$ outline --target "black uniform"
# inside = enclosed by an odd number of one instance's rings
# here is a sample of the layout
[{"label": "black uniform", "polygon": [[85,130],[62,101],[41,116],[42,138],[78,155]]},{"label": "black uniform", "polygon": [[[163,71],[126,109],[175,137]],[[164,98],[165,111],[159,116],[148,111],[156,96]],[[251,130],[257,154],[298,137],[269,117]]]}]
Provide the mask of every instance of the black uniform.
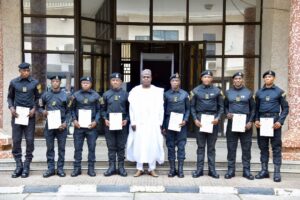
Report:
[{"label": "black uniform", "polygon": [[[34,145],[35,119],[35,116],[29,118],[28,126],[24,125],[15,124],[15,117],[12,117],[11,123],[12,127],[12,136],[13,144],[12,153],[16,162],[18,168],[20,169],[17,174],[13,174],[12,177],[15,178],[22,174],[23,179],[29,175],[30,162],[31,163],[33,157]],[[40,86],[37,81],[30,76],[25,79],[18,77],[14,79],[10,82],[7,100],[10,110],[13,106],[14,109],[19,106],[22,107],[26,107],[30,109],[30,110],[37,107],[38,100],[40,97]],[[24,165],[24,169],[23,171],[22,156],[22,151],[21,144],[23,135],[25,136],[26,144],[26,152]],[[18,68],[23,69],[21,65]],[[29,63],[28,66],[23,68],[29,68]]]},{"label": "black uniform", "polygon": [[[116,173],[116,156],[117,156],[119,172],[121,172],[120,175],[126,176],[124,168],[125,150],[125,146],[127,141],[128,131],[128,125],[123,126],[122,130],[109,130],[109,126],[105,126],[105,135],[108,151],[109,164],[109,168],[105,174],[107,176],[109,176]],[[102,111],[102,116],[104,120],[109,120],[109,113],[122,113],[122,120],[126,120],[129,121],[128,109],[129,105],[128,100],[128,93],[121,88],[119,89],[111,89],[107,91],[103,94],[103,100],[101,101]]]},{"label": "black uniform", "polygon": [[[76,176],[81,174],[81,169],[82,151],[84,140],[86,137],[88,148],[88,172],[90,176],[92,171],[94,175],[94,167],[96,159],[95,156],[95,152],[96,142],[98,135],[96,128],[91,129],[82,127],[80,128],[75,128],[73,138],[74,136],[74,145],[75,149],[74,154],[74,170],[71,176]],[[78,120],[78,114],[80,109],[87,110],[91,110],[91,121],[94,122],[99,123],[100,115],[100,96],[98,93],[91,89],[87,91],[84,91],[80,89],[80,90],[74,93],[71,97],[71,101],[69,105],[72,105],[71,113],[73,122],[74,120]]]},{"label": "black uniform", "polygon": [[[47,154],[46,152],[48,167],[48,173],[43,175],[47,178],[47,175],[53,175],[55,170],[55,159],[54,142],[55,138],[57,139],[58,149],[58,153],[57,172],[59,176],[65,176],[63,168],[64,166],[65,153],[65,149],[67,134],[67,130],[66,128],[62,130],[57,128],[58,129],[48,129],[48,120],[45,126],[44,133],[46,141],[47,149]],[[66,123],[67,125],[67,118],[69,110],[67,106],[67,95],[63,90],[55,91],[51,90],[43,94],[39,103],[40,105],[40,112],[48,111],[52,111],[59,110],[61,114],[61,124]]]},{"label": "black uniform", "polygon": [[178,168],[181,173],[182,178],[183,176],[183,163],[185,159],[185,148],[187,137],[187,125],[181,127],[181,131],[177,132],[172,130],[168,130],[168,126],[171,112],[183,114],[183,121],[188,122],[189,117],[190,113],[190,105],[189,96],[187,92],[181,89],[177,91],[171,89],[164,93],[164,107],[165,111],[164,122],[164,126],[163,128],[167,130],[166,139],[166,143],[168,150],[168,159],[170,163],[170,170],[169,177],[172,177],[176,175],[175,162],[176,158],[175,149],[177,145],[177,150]]},{"label": "black uniform", "polygon": [[[191,113],[194,120],[198,119],[201,123],[201,114],[207,114],[214,115],[215,119],[221,120],[221,117],[224,111],[224,106],[223,97],[222,93],[220,89],[212,85],[204,85],[202,84],[193,89],[191,93]],[[218,135],[218,125],[214,125],[213,129],[213,133],[198,132],[196,133],[198,149],[197,150],[197,169],[194,174],[194,178],[203,175],[203,171],[205,154],[205,147],[207,143],[207,153],[208,159],[209,175],[215,178],[219,177],[215,170],[215,146]]]},{"label": "black uniform", "polygon": [[[286,95],[284,91],[277,86],[273,85],[272,87],[268,88],[264,86],[264,87],[257,91],[255,99],[256,99],[256,121],[259,121],[260,119],[265,117],[270,118],[274,118],[274,122],[280,122],[282,126],[288,114],[289,110],[288,102],[286,100]],[[273,154],[273,162],[275,166],[275,170],[274,179],[276,182],[281,180],[280,175],[280,168],[282,160],[282,156],[281,151],[282,147],[281,132],[281,128],[278,129],[274,129],[274,137],[266,137],[260,136],[260,129],[257,129],[258,135],[257,139],[258,141],[258,145],[260,149],[260,160],[262,164],[262,171],[255,178],[264,178],[269,177],[268,171],[269,153],[269,142],[271,142]]]},{"label": "black uniform", "polygon": [[[254,178],[250,173],[251,147],[252,143],[252,127],[244,132],[232,132],[232,119],[228,119],[227,129],[226,133],[227,145],[228,155],[227,153],[228,167],[228,171],[224,178],[230,178],[235,176],[235,171],[236,153],[239,137],[241,144],[242,152],[243,176],[252,179]],[[232,114],[247,114],[246,120],[246,124],[249,122],[253,122],[255,117],[255,103],[252,92],[245,87],[237,88],[233,86],[233,87],[226,91],[224,105],[225,103],[225,114],[231,113]]]}]

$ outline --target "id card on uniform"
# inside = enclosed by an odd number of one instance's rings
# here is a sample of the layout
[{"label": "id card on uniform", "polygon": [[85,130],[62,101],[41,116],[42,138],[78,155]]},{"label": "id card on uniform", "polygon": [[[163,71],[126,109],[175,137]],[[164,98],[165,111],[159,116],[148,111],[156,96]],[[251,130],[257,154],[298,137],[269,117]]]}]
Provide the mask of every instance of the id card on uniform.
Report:
[{"label": "id card on uniform", "polygon": [[109,130],[122,130],[122,113],[109,113]]},{"label": "id card on uniform", "polygon": [[274,137],[274,131],[273,127],[274,123],[274,118],[260,118],[260,136],[269,137]]},{"label": "id card on uniform", "polygon": [[49,130],[54,129],[58,129],[61,125],[61,111],[59,110],[53,110],[51,111],[47,111],[48,113],[47,117],[48,127]]},{"label": "id card on uniform", "polygon": [[184,114],[180,113],[171,112],[170,114],[170,118],[168,126],[168,130],[177,131],[175,132],[180,132],[181,130],[180,124],[181,124],[183,119],[183,115]]},{"label": "id card on uniform", "polygon": [[91,124],[92,110],[79,109],[78,112],[78,122],[81,128],[88,128]]},{"label": "id card on uniform", "polygon": [[235,132],[245,132],[246,120],[247,115],[245,114],[233,114],[232,125],[232,131]]},{"label": "id card on uniform", "polygon": [[202,126],[200,128],[200,132],[213,133],[213,128],[214,124],[213,126],[212,122],[214,119],[214,115],[202,114],[201,115],[201,124]]},{"label": "id card on uniform", "polygon": [[15,120],[15,124],[23,125],[27,126],[29,122],[29,118],[28,116],[30,111],[31,110],[27,107],[16,106],[16,112],[18,115],[17,119],[16,117]]}]

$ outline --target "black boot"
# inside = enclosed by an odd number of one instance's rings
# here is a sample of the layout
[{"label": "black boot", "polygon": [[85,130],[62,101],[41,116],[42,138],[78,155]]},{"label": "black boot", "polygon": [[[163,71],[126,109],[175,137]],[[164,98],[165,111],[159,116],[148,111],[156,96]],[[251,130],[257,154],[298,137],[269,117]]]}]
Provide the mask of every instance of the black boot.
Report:
[{"label": "black boot", "polygon": [[65,177],[66,175],[63,169],[64,168],[58,168],[57,171],[57,175],[60,177]]},{"label": "black boot", "polygon": [[228,170],[224,177],[226,179],[230,179],[234,177],[235,177],[235,169],[233,168],[228,168]]},{"label": "black boot", "polygon": [[274,165],[274,174],[273,178],[274,182],[281,182],[280,166],[281,165]]},{"label": "black boot", "polygon": [[21,178],[27,178],[29,176],[30,166],[30,161],[26,161],[25,160],[23,169],[22,173]]},{"label": "black boot", "polygon": [[193,172],[192,175],[193,178],[197,178],[201,176],[203,176],[203,165],[199,163],[201,162],[197,161],[197,167],[196,171]]},{"label": "black boot", "polygon": [[209,169],[208,176],[213,177],[211,178],[219,179],[219,175],[216,171],[214,167],[210,168]]},{"label": "black boot", "polygon": [[254,177],[251,173],[249,168],[244,168],[243,171],[243,177],[248,179],[249,180],[254,180]]},{"label": "black boot", "polygon": [[44,172],[43,177],[46,178],[47,178],[51,176],[55,175],[55,170],[53,169],[54,170],[49,169],[48,170]]},{"label": "black boot", "polygon": [[118,164],[118,172],[120,176],[126,177],[127,175],[127,173],[124,167],[124,161],[119,161]]},{"label": "black boot", "polygon": [[176,176],[176,172],[175,161],[173,160],[169,160],[170,169],[168,175],[168,177],[172,177]]},{"label": "black boot", "polygon": [[12,174],[11,176],[12,178],[16,178],[20,176],[21,176],[23,169],[23,164],[21,159],[17,159],[15,160],[16,162],[16,168]]},{"label": "black boot", "polygon": [[94,163],[92,164],[88,164],[88,170],[87,174],[92,177],[95,177],[96,175],[94,167]]},{"label": "black boot", "polygon": [[116,162],[114,162],[110,161],[109,163],[109,167],[105,173],[104,172],[104,176],[110,176],[116,174]]},{"label": "black boot", "polygon": [[71,173],[71,177],[78,177],[76,176],[81,175],[81,168],[74,168],[73,172]]},{"label": "black boot", "polygon": [[179,178],[183,178],[184,176],[183,168],[184,162],[185,161],[181,160],[179,161],[178,162],[178,176]]},{"label": "black boot", "polygon": [[269,178],[268,165],[268,163],[261,163],[262,168],[261,171],[254,177],[257,179]]}]

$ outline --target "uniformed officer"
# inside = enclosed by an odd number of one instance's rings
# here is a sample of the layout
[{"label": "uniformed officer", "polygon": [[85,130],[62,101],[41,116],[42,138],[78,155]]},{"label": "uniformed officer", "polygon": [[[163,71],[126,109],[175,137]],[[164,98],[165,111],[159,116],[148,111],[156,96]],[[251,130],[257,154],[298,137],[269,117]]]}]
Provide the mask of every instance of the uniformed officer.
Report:
[{"label": "uniformed officer", "polygon": [[39,101],[39,106],[40,106],[39,110],[45,118],[48,116],[48,111],[59,111],[61,118],[61,125],[54,129],[49,129],[47,120],[44,131],[46,141],[47,149],[46,154],[47,158],[48,170],[42,176],[46,178],[55,175],[55,162],[54,157],[55,159],[54,142],[55,138],[57,139],[58,149],[57,175],[61,177],[65,177],[66,175],[63,168],[64,167],[65,149],[67,134],[67,118],[68,114],[67,101],[67,94],[60,89],[61,81],[61,77],[57,75],[50,77],[51,81],[51,90],[44,93]]},{"label": "uniformed officer", "polygon": [[[163,133],[166,134],[166,144],[168,148],[168,158],[170,166],[170,170],[168,176],[169,177],[173,177],[177,174],[179,178],[184,178],[183,168],[185,157],[185,148],[187,137],[187,127],[186,125],[188,121],[190,113],[190,104],[189,97],[188,93],[180,88],[181,82],[180,77],[178,73],[171,75],[170,79],[171,89],[170,89],[164,93],[164,105],[165,113],[163,126]],[[171,112],[183,114],[182,122],[177,126],[181,127],[180,133],[172,130],[168,130],[168,126]],[[175,162],[176,158],[175,151],[176,145],[177,147],[178,171],[178,175],[176,172]]]},{"label": "uniformed officer", "polygon": [[[227,148],[228,152],[227,154],[228,166],[228,170],[225,175],[225,179],[229,179],[235,176],[235,172],[236,152],[238,144],[238,139],[240,138],[242,153],[243,177],[244,177],[250,180],[254,180],[254,176],[250,172],[251,149],[252,141],[252,123],[254,122],[255,114],[255,103],[252,92],[244,86],[243,73],[237,71],[232,77],[233,83],[233,87],[226,91],[225,96],[224,105],[225,103],[225,114],[228,119],[226,135],[227,143]],[[246,119],[245,132],[232,132],[232,126],[233,114],[246,114]]]},{"label": "uniformed officer", "polygon": [[[12,178],[16,178],[20,176],[23,178],[29,177],[30,165],[33,157],[34,145],[35,119],[35,113],[37,105],[38,100],[40,96],[41,90],[41,86],[38,81],[32,78],[30,74],[30,64],[26,63],[20,63],[19,68],[20,76],[14,79],[10,82],[7,100],[9,108],[11,112],[12,118],[11,125],[12,123],[12,136],[13,144],[12,153],[16,162],[16,169],[12,174]],[[29,120],[28,125],[15,124],[15,120],[18,116],[17,107],[22,107],[29,108],[29,115],[28,113]],[[26,143],[26,151],[24,167],[22,161],[22,150],[21,145],[23,134],[25,135]]]},{"label": "uniformed officer", "polygon": [[205,147],[207,143],[207,151],[209,172],[208,175],[214,178],[220,178],[215,169],[215,146],[218,134],[218,124],[224,111],[224,107],[223,96],[221,90],[217,87],[213,86],[212,82],[213,80],[213,73],[208,70],[201,73],[202,84],[198,86],[191,91],[191,113],[195,124],[199,129],[201,126],[201,115],[203,114],[214,115],[214,120],[212,121],[213,127],[213,133],[198,132],[196,133],[198,149],[197,150],[197,170],[192,173],[193,177],[196,178],[203,175],[203,171],[205,154]]},{"label": "uniformed officer", "polygon": [[[256,118],[255,125],[257,128],[258,135],[257,139],[261,157],[260,158],[262,168],[260,172],[255,176],[256,179],[269,178],[268,166],[269,158],[269,142],[271,142],[273,154],[274,174],[273,179],[276,183],[281,181],[280,169],[282,161],[282,157],[281,150],[282,146],[281,133],[281,128],[288,114],[289,110],[288,102],[286,100],[286,94],[284,91],[274,84],[275,76],[275,72],[270,70],[263,73],[264,84],[263,88],[257,91],[255,99],[256,99]],[[265,137],[260,135],[260,118],[274,118],[274,123],[273,127],[274,131],[274,137]]]},{"label": "uniformed officer", "polygon": [[[109,167],[104,174],[106,176],[110,176],[117,173],[122,176],[127,176],[127,173],[124,167],[125,151],[125,147],[127,139],[128,134],[127,129],[127,124],[129,119],[128,110],[129,105],[128,102],[128,93],[121,88],[122,82],[122,75],[119,73],[112,73],[110,76],[110,81],[111,89],[110,89],[104,93],[102,99],[101,103],[102,109],[102,117],[105,122],[105,135],[108,151]],[[110,113],[122,113],[122,129],[118,130],[110,130]],[[116,170],[116,155],[118,162],[118,170]]]},{"label": "uniformed officer", "polygon": [[[90,176],[97,176],[94,169],[95,161],[96,161],[95,154],[96,141],[98,136],[96,129],[97,123],[99,123],[100,115],[100,95],[95,91],[91,89],[92,85],[92,78],[88,76],[80,78],[81,85],[81,89],[73,94],[68,105],[72,106],[71,112],[72,116],[73,123],[75,128],[73,136],[74,138],[74,145],[75,149],[74,154],[74,169],[70,176],[75,177],[81,174],[81,169],[82,151],[84,140],[86,137],[88,148],[88,170],[87,174]],[[85,120],[89,120],[89,117],[91,122],[87,127],[82,127],[84,122],[78,120],[81,118],[85,118]],[[79,116],[79,112],[86,115]],[[90,114],[91,112],[91,116],[85,116]]]}]

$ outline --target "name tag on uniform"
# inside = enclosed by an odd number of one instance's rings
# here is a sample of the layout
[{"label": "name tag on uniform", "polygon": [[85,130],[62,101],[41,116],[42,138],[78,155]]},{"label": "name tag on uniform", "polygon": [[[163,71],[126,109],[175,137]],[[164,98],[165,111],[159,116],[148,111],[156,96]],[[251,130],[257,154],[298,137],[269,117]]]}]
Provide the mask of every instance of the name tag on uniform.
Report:
[{"label": "name tag on uniform", "polygon": [[240,102],[241,98],[240,96],[236,96],[236,101],[239,102]]},{"label": "name tag on uniform", "polygon": [[178,97],[176,95],[174,98],[174,102],[177,102],[178,101]]},{"label": "name tag on uniform", "polygon": [[84,100],[84,104],[88,104],[88,98],[85,98]]},{"label": "name tag on uniform", "polygon": [[22,87],[22,92],[26,93],[27,91],[27,87]]},{"label": "name tag on uniform", "polygon": [[209,99],[209,94],[206,93],[205,95],[205,99]]},{"label": "name tag on uniform", "polygon": [[115,101],[118,101],[119,100],[119,96],[117,95],[115,95],[114,98]]},{"label": "name tag on uniform", "polygon": [[266,96],[266,101],[270,101],[270,96]]},{"label": "name tag on uniform", "polygon": [[53,101],[52,104],[52,106],[55,106],[56,105],[56,101]]}]

